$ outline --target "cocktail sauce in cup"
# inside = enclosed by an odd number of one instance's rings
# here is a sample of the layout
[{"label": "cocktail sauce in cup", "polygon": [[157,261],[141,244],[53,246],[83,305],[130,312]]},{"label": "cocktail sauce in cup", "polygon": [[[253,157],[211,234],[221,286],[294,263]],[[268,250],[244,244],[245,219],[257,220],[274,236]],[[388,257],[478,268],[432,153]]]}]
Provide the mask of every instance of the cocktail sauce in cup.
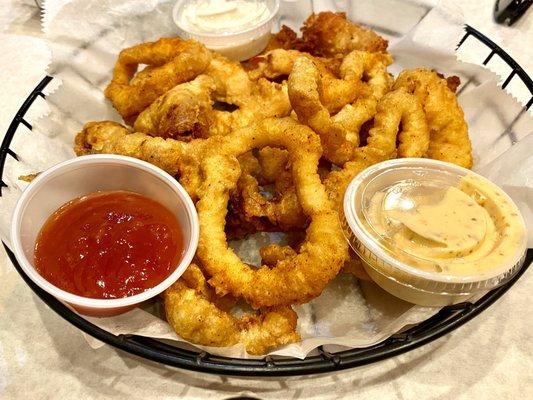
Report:
[{"label": "cocktail sauce in cup", "polygon": [[367,168],[354,178],[346,191],[344,201],[344,230],[351,246],[363,261],[363,267],[372,280],[385,290],[406,301],[425,306],[442,306],[461,302],[499,286],[511,279],[523,264],[527,241],[525,223],[516,205],[504,191],[485,178],[471,171],[452,164],[434,160],[405,158],[386,161]]},{"label": "cocktail sauce in cup", "polygon": [[173,18],[181,37],[196,40],[202,43],[208,48],[236,61],[242,61],[250,58],[258,54],[267,46],[275,19],[279,9],[279,0],[178,0],[173,10]]},{"label": "cocktail sauce in cup", "polygon": [[[198,244],[199,232],[198,216],[192,200],[182,186],[171,176],[162,170],[148,163],[133,158],[115,155],[89,155],[72,159],[56,165],[37,176],[23,192],[15,208],[12,221],[11,238],[13,251],[24,272],[41,288],[82,314],[93,316],[112,316],[128,311],[144,301],[160,294],[177,280],[189,265],[194,255]],[[134,294],[123,297],[103,298],[87,297],[67,291],[53,284],[42,276],[35,264],[36,244],[43,227],[55,213],[75,201],[106,193],[128,193],[133,197],[144,198],[150,205],[157,206],[166,213],[167,219],[177,223],[180,229],[180,246],[175,252],[164,279],[154,282],[152,286],[139,289]],[[111,209],[109,216],[113,223],[120,224],[131,216],[115,213]],[[118,237],[118,245],[127,246],[132,245],[126,240],[122,240],[119,232]],[[137,216],[142,220],[150,217],[141,213]],[[104,224],[103,230],[112,228]],[[155,241],[160,240],[155,231]]]}]

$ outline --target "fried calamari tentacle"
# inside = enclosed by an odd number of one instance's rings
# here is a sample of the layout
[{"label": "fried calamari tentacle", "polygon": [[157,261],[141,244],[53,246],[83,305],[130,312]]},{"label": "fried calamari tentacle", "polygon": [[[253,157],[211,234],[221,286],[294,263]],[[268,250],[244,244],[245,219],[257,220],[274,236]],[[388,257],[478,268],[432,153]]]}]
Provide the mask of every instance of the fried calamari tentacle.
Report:
[{"label": "fried calamari tentacle", "polygon": [[[306,302],[320,294],[329,281],[335,277],[347,256],[347,245],[343,235],[337,213],[332,207],[317,172],[318,161],[321,155],[320,139],[308,128],[299,124],[290,118],[280,119],[268,119],[223,137],[213,137],[207,140],[211,142],[210,151],[206,151],[201,167],[205,180],[199,192],[197,207],[200,223],[200,238],[197,254],[210,278],[209,282],[221,296],[229,292],[236,297],[242,297],[254,307],[278,306]],[[311,220],[306,232],[306,239],[295,257],[281,261],[273,268],[250,268],[228,247],[224,230],[224,224],[230,192],[235,188],[240,174],[239,164],[236,158],[254,148],[269,147],[283,147],[288,150],[292,173],[299,201],[303,211]]]},{"label": "fried calamari tentacle", "polygon": [[309,59],[302,57],[296,61],[292,72],[289,78],[289,96],[292,105],[301,122],[311,127],[321,138],[326,159],[336,164],[341,165],[352,158],[355,150],[359,143],[359,131],[363,123],[369,120],[374,116],[377,102],[390,88],[392,80],[386,70],[387,65],[391,62],[390,55],[353,51],[345,58],[341,67],[342,77],[348,79],[352,82],[360,82],[359,97],[355,103],[344,107],[336,116],[332,117],[322,102],[320,94],[318,90],[322,77],[315,63]]},{"label": "fried calamari tentacle", "polygon": [[[357,148],[351,161],[345,163],[341,170],[331,172],[324,182],[329,196],[334,202],[339,210],[342,205],[342,200],[347,187],[353,178],[365,168],[375,163],[399,156],[404,157],[421,157],[426,153],[429,146],[429,130],[422,107],[415,97],[404,90],[400,89],[388,93],[378,102],[376,114],[374,118],[374,126],[370,129],[366,146]],[[399,148],[395,147],[399,141]]]},{"label": "fried calamari tentacle", "polygon": [[[293,183],[287,151],[276,148],[266,147],[259,150],[257,163],[260,170],[256,171],[246,170],[240,158],[242,172],[238,182],[236,196],[232,196],[231,204],[235,207],[235,202],[240,202],[239,208],[244,215],[244,219],[251,222],[256,221],[255,226],[260,226],[257,220],[263,221],[268,220],[267,229],[285,231],[295,228],[305,228],[309,220],[304,214],[299,203],[296,191]],[[261,191],[260,186],[272,185],[272,198],[267,198]]]},{"label": "fried calamari tentacle", "polygon": [[233,111],[214,110],[208,115],[210,136],[219,135],[225,135],[235,130],[249,125],[262,119],[274,117],[284,117],[289,115],[291,111],[291,107],[288,97],[286,84],[276,84],[263,79],[254,83],[251,94],[248,98],[239,100],[240,107]]},{"label": "fried calamari tentacle", "polygon": [[212,112],[211,94],[215,89],[215,84],[212,78],[206,75],[200,75],[192,81],[178,85],[161,96],[140,114],[133,125],[134,130],[154,136],[179,138],[207,137],[209,127],[207,114]]},{"label": "fried calamari tentacle", "polygon": [[169,323],[182,338],[196,344],[220,347],[242,343],[250,354],[265,354],[271,349],[287,344],[300,341],[300,337],[296,331],[297,315],[290,307],[279,307],[265,310],[256,315],[246,315],[240,318],[235,317],[217,306],[216,301],[216,296],[208,285],[202,272],[197,265],[191,264],[179,280],[164,292],[166,317]]},{"label": "fried calamari tentacle", "polygon": [[326,57],[330,57],[338,54],[345,55],[354,50],[361,50],[371,52],[384,52],[387,48],[388,42],[373,31],[362,27],[348,20],[345,13],[322,12],[317,14],[312,14],[304,23],[302,29],[302,50],[307,51],[314,55]]},{"label": "fried calamari tentacle", "polygon": [[205,73],[213,79],[215,83],[216,89],[214,93],[214,100],[238,106],[243,106],[249,97],[252,96],[253,87],[253,83],[240,63],[228,59],[216,53],[212,52],[212,59]]},{"label": "fried calamari tentacle", "polygon": [[425,69],[404,70],[398,77],[393,88],[403,88],[414,94],[423,106],[426,118],[430,131],[430,143],[427,157],[457,164],[466,168],[471,168],[473,163],[471,143],[468,134],[468,127],[465,121],[463,112],[454,93],[448,86],[448,81],[438,76],[436,72]]},{"label": "fried calamari tentacle", "polygon": [[[211,55],[203,45],[195,41],[190,40],[186,41],[178,38],[164,38],[154,42],[144,43],[122,50],[119,55],[114,70],[112,80],[105,91],[105,96],[112,101],[114,107],[125,120],[130,121],[160,96],[178,84],[192,80],[209,66]],[[133,79],[139,64],[145,64],[149,66],[146,72],[142,71]]]}]

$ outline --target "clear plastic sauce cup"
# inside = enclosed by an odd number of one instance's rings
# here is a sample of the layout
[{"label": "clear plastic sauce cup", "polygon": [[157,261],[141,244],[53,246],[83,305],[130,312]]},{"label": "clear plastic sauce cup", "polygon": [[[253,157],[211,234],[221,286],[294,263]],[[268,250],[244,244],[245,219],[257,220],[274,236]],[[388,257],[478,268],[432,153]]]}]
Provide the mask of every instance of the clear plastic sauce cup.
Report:
[{"label": "clear plastic sauce cup", "polygon": [[352,248],[361,257],[366,273],[381,287],[397,297],[416,304],[428,306],[441,306],[457,303],[506,283],[520,269],[525,256],[527,239],[524,221],[516,205],[504,191],[485,178],[469,170],[444,162],[426,159],[396,159],[377,164],[361,172],[348,187],[344,200],[344,230]]}]

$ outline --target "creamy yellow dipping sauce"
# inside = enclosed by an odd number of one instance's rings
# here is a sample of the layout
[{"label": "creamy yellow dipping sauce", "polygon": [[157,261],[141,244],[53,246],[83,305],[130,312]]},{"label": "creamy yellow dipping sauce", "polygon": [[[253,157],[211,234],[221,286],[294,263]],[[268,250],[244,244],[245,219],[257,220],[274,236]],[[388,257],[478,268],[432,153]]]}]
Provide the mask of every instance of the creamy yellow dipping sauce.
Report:
[{"label": "creamy yellow dipping sauce", "polygon": [[375,193],[372,197],[367,209],[367,220],[380,239],[380,243],[392,256],[404,263],[428,271],[460,276],[473,275],[501,268],[507,268],[522,247],[525,234],[524,224],[516,207],[499,188],[473,175],[466,175],[456,187],[439,188],[408,185],[402,183]]}]

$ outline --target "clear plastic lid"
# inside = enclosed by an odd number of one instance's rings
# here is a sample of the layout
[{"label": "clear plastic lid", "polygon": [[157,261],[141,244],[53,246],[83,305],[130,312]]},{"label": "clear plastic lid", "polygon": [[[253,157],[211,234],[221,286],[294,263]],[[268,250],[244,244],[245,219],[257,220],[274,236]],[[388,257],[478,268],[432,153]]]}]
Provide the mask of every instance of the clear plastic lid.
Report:
[{"label": "clear plastic lid", "polygon": [[454,293],[468,293],[489,289],[505,282],[520,268],[526,249],[525,225],[518,209],[511,199],[497,186],[483,177],[468,170],[448,163],[426,159],[396,159],[377,164],[365,170],[356,177],[347,189],[344,200],[345,232],[352,247],[370,267],[396,281],[428,291]]}]

